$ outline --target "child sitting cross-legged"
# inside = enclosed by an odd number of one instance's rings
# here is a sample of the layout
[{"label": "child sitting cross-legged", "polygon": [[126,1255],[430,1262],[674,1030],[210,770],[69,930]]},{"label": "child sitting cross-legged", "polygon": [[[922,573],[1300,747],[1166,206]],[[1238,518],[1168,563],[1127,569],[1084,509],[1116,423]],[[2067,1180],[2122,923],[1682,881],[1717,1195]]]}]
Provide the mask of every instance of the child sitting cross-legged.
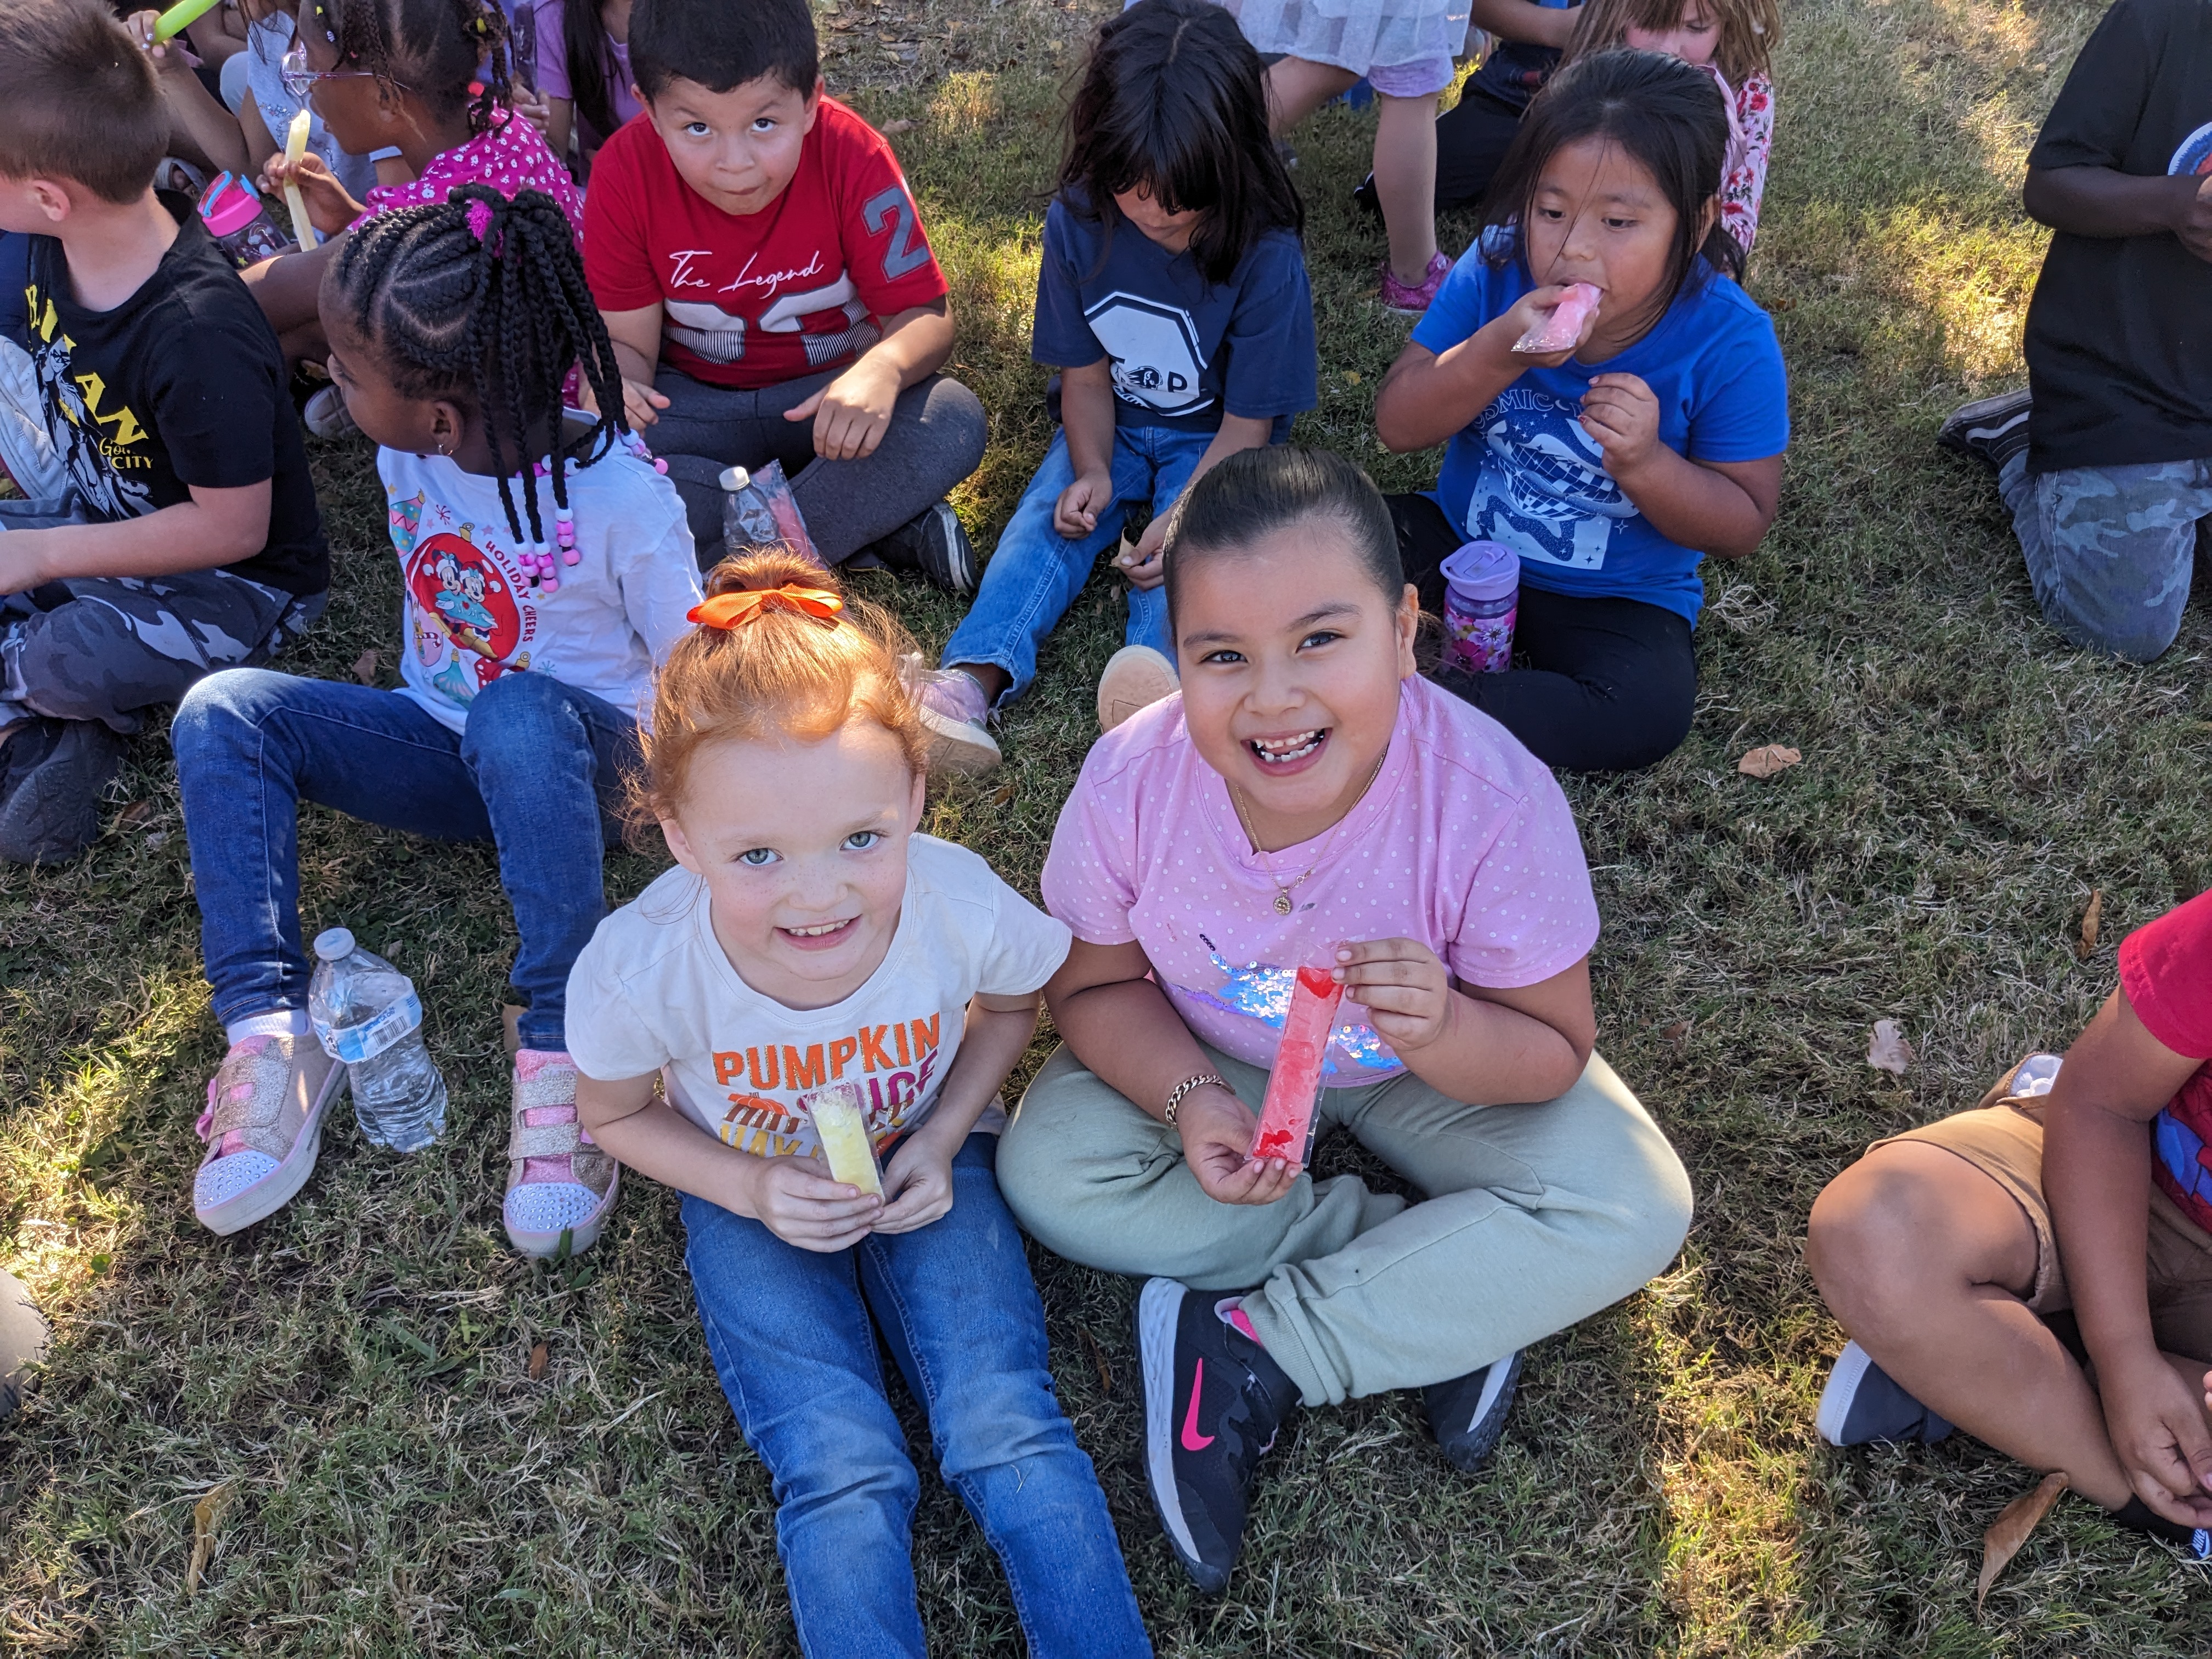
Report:
[{"label": "child sitting cross-legged", "polygon": [[1083,587],[1099,554],[1118,544],[1130,507],[1149,505],[1152,522],[1118,562],[1128,586],[1125,647],[1108,664],[1097,692],[1098,719],[1106,728],[1176,687],[1159,554],[1171,507],[1191,483],[1229,454],[1284,440],[1294,415],[1316,404],[1316,352],[1311,302],[1300,240],[1304,210],[1270,135],[1261,61],[1226,11],[1203,0],[1142,0],[1103,26],[1067,118],[1067,152],[1045,222],[1032,350],[1039,362],[1063,366],[1060,430],[998,542],[972,610],[948,641],[925,703],[940,765],[975,770],[996,763],[998,747],[985,727],[988,710],[1034,680],[1039,647]]},{"label": "child sitting cross-legged", "polygon": [[[0,230],[22,260],[15,286],[30,374],[10,387],[9,450],[49,462],[24,474],[60,495],[0,502],[0,858],[37,863],[71,857],[98,835],[97,802],[144,709],[173,702],[210,669],[268,659],[321,612],[329,584],[329,557],[277,341],[185,199],[158,198],[149,183],[169,130],[152,65],[97,0],[10,0],[0,9]],[[47,442],[35,445],[22,419],[33,395]]]},{"label": "child sitting cross-legged", "polygon": [[1824,1189],[1811,1211],[1807,1257],[1824,1298],[1850,1337],[1820,1402],[1818,1431],[1834,1445],[1940,1441],[1955,1425],[2037,1469],[2064,1472],[2070,1489],[2128,1525],[2212,1557],[2212,894],[2186,902],[2126,937],[2118,951],[2119,983],[2063,1057],[2038,1054],[2008,1072],[1978,1107],[1877,1143]]},{"label": "child sitting cross-legged", "polygon": [[862,552],[959,593],[974,588],[974,553],[945,495],[980,464],[988,431],[982,406],[968,389],[939,373],[954,343],[946,285],[890,145],[855,112],[822,92],[816,34],[806,0],[637,0],[629,15],[629,59],[647,111],[609,137],[595,161],[586,210],[586,270],[622,363],[632,424],[644,429],[688,505],[702,567],[716,562],[722,545],[723,471],[781,464],[816,548],[833,564]]},{"label": "child sitting cross-legged", "polygon": [[[641,794],[679,864],[603,924],[574,966],[568,1024],[585,1127],[625,1164],[682,1191],[689,1267],[709,1351],[744,1436],[775,1480],[777,1535],[801,1651],[821,1659],[922,1658],[909,1530],[919,1484],[886,1389],[879,1339],[927,1414],[939,1465],[1000,1557],[1028,1651],[1040,1659],[1117,1659],[1150,1652],[1098,1481],[1054,1395],[1040,1299],[994,1177],[1001,1085],[1035,1030],[1040,990],[1067,952],[1067,930],[1022,898],[975,853],[920,833],[927,738],[900,663],[906,639],[887,614],[843,597],[835,576],[784,550],[749,552],[716,567],[696,633],[678,645],[659,678]],[[828,1112],[843,1093],[842,1133]]]},{"label": "child sitting cross-legged", "polygon": [[[1077,939],[1046,994],[1064,1046],[1030,1085],[1000,1155],[1007,1200],[1041,1243],[1080,1263],[1150,1278],[1137,1302],[1147,1480],[1171,1547],[1199,1586],[1220,1589],[1239,1554],[1256,1463],[1297,1409],[1418,1388],[1445,1457],[1472,1470],[1498,1441],[1525,1347],[1632,1292],[1664,1267],[1685,1237],[1692,1194],[1666,1137],[1599,1056],[1587,958],[1599,921],[1580,841],[1557,781],[1498,724],[1414,673],[1418,603],[1401,568],[1389,507],[1362,472],[1335,454],[1281,446],[1231,455],[1185,493],[1168,529],[1164,557],[1182,687],[1097,741],[1060,816],[1042,880],[1046,902]],[[1420,1193],[1418,1202],[1308,1169],[1302,1122],[1278,1149],[1259,1136],[1257,1114],[1281,1067],[1304,1066],[1294,1087],[1316,1123],[1343,1127]],[[1288,1022],[1316,977],[1343,1000],[1294,1046]]]},{"label": "child sitting cross-legged", "polygon": [[[590,1245],[616,1201],[617,1170],[578,1127],[562,1012],[570,966],[604,914],[603,850],[650,706],[652,668],[681,635],[700,591],[680,501],[624,440],[617,374],[560,207],[544,194],[466,185],[447,201],[380,214],[341,243],[327,267],[321,316],[335,379],[362,432],[374,441],[403,584],[400,690],[239,669],[204,680],[179,708],[172,728],[209,976],[230,1047],[210,1091],[194,1210],[212,1231],[232,1233],[286,1205],[312,1173],[325,1115],[345,1077],[307,1032],[310,967],[300,942],[297,805],[303,799],[428,838],[494,842],[520,943],[512,975],[520,1013],[504,1224],[516,1249],[538,1256]],[[605,413],[580,433],[563,419],[561,385],[580,359]]]}]

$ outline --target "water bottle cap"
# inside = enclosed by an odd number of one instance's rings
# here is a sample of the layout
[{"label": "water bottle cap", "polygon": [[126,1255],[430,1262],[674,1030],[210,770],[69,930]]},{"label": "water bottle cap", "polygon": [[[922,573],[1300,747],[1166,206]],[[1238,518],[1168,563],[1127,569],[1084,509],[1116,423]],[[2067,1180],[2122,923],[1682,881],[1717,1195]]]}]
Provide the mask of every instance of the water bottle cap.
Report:
[{"label": "water bottle cap", "polygon": [[342,960],[356,950],[356,939],[350,930],[343,927],[334,927],[319,933],[313,943],[317,957],[326,962],[335,962]]},{"label": "water bottle cap", "polygon": [[1520,560],[1515,550],[1501,543],[1477,540],[1466,544],[1442,562],[1439,571],[1450,586],[1467,599],[1498,599],[1513,592],[1519,584]]},{"label": "water bottle cap", "polygon": [[226,171],[210,183],[198,202],[198,211],[210,234],[218,236],[231,234],[251,223],[261,212],[261,199],[249,179]]},{"label": "water bottle cap", "polygon": [[720,477],[720,487],[726,492],[733,493],[744,489],[751,483],[749,472],[744,467],[733,465],[724,471]]}]

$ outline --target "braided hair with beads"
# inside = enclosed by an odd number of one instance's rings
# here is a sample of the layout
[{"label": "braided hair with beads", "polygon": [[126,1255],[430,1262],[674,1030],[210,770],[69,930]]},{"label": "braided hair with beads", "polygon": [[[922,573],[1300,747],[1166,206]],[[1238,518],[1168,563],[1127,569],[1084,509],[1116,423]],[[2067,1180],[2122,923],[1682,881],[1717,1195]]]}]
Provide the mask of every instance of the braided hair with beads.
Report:
[{"label": "braided hair with beads", "polygon": [[[567,518],[566,459],[588,465],[627,436],[623,386],[612,345],[588,289],[568,220],[551,197],[526,189],[511,202],[486,185],[458,186],[445,202],[390,210],[365,221],[340,241],[326,281],[404,397],[448,400],[474,410],[483,423],[510,526],[515,537],[545,544],[534,462],[545,445],[556,450],[548,471],[555,507]],[[580,366],[601,411],[589,434],[565,447],[560,442],[563,385],[572,366]],[[511,489],[517,473],[523,479],[526,533]]]},{"label": "braided hair with beads", "polygon": [[498,0],[302,0],[300,27],[319,27],[338,51],[342,64],[367,70],[386,82],[414,94],[442,122],[466,109],[471,131],[480,135],[490,128],[496,109],[511,105],[509,29]]}]

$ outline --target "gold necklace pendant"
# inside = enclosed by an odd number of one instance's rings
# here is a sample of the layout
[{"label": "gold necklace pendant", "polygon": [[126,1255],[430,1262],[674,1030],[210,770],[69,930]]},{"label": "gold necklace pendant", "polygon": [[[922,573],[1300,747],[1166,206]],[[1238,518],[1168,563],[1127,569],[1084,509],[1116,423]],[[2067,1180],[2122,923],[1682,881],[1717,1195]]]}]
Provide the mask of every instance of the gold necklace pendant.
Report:
[{"label": "gold necklace pendant", "polygon": [[1285,890],[1279,890],[1272,903],[1274,910],[1279,916],[1289,916],[1293,908],[1293,902],[1289,892]]}]

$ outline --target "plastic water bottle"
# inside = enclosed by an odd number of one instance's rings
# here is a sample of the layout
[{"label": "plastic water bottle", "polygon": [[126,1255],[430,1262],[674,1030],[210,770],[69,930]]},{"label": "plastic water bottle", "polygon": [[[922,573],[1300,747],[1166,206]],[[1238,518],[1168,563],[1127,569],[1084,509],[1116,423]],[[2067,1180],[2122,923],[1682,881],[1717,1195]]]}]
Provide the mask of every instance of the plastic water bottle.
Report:
[{"label": "plastic water bottle", "polygon": [[1510,668],[1519,583],[1520,558],[1510,548],[1494,542],[1479,541],[1467,544],[1443,562],[1440,571],[1446,580],[1444,665],[1467,673],[1504,672]]},{"label": "plastic water bottle", "polygon": [[407,1154],[433,1145],[445,1127],[447,1097],[445,1079],[428,1054],[421,1034],[422,1006],[410,981],[383,959],[357,946],[351,931],[339,927],[323,932],[313,942],[319,960],[310,988],[309,1012],[315,1034],[327,1053],[347,1065],[357,1121],[364,1135],[374,1144]]}]

